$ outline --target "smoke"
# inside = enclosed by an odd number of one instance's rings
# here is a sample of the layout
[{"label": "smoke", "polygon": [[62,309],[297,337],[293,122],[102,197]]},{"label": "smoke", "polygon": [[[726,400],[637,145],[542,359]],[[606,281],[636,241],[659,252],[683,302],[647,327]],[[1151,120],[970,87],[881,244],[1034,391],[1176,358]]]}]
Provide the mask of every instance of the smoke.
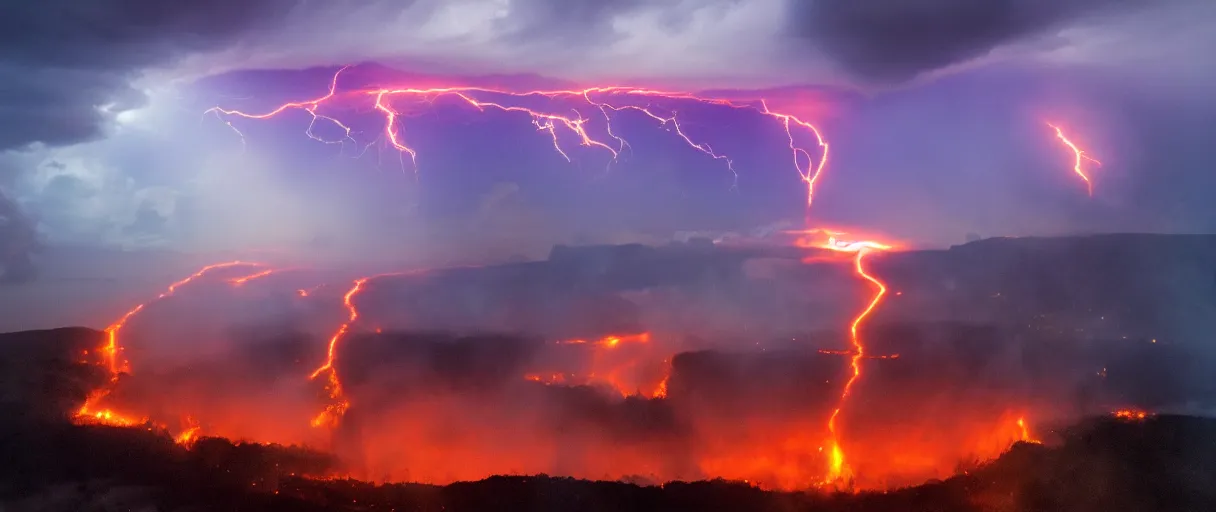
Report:
[{"label": "smoke", "polygon": [[37,273],[32,256],[38,245],[36,229],[30,219],[21,212],[16,203],[0,190],[0,283],[9,284],[27,282],[33,280]]},{"label": "smoke", "polygon": [[[318,413],[334,400],[325,377],[307,378],[325,359],[326,342],[346,318],[344,286],[314,287],[323,276],[309,271],[281,272],[234,286],[222,272],[147,306],[120,332],[133,372],[121,377],[106,406],[176,429],[197,424],[205,435],[306,446],[335,454],[342,462],[336,474],[372,480],[449,482],[502,474],[549,474],[653,483],[721,477],[789,490],[821,482],[826,470],[826,420],[840,404],[841,387],[852,371],[844,326],[869,296],[844,266],[830,262],[771,266],[761,273],[744,272],[746,260],[778,261],[779,252],[744,253],[711,245],[556,247],[547,261],[419,272],[371,279],[351,301],[360,317],[337,342],[335,363],[347,409],[334,428],[310,426]],[[1000,455],[1014,441],[1030,438],[1051,441],[1054,429],[1084,416],[1131,406],[1156,410],[1211,407],[1210,356],[1185,337],[1146,336],[1178,318],[1144,306],[1119,321],[1102,313],[1136,306],[1139,293],[1194,299],[1163,278],[1184,268],[1179,259],[1142,259],[1140,237],[1075,238],[1070,241],[988,240],[948,251],[899,253],[874,258],[874,271],[891,286],[891,297],[862,332],[866,351],[861,374],[838,418],[841,445],[859,486],[873,489],[915,484]],[[1201,261],[1212,240],[1177,238],[1168,243],[1184,259]],[[1099,274],[1110,283],[1105,289],[1092,280]],[[1154,238],[1154,255],[1168,244]]]},{"label": "smoke", "polygon": [[999,0],[987,2],[974,2],[967,0],[907,0],[857,2],[826,0],[790,2],[790,21],[795,34],[811,41],[847,71],[864,80],[884,83],[899,82],[910,79],[922,73],[983,57],[1001,47],[1043,35],[1084,18],[1144,4],[1136,0]]}]

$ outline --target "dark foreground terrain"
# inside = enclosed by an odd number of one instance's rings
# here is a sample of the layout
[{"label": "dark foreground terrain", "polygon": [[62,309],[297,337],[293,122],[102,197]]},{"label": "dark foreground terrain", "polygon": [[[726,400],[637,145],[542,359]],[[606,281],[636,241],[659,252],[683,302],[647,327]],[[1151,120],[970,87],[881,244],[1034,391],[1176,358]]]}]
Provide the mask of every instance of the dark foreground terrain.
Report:
[{"label": "dark foreground terrain", "polygon": [[224,439],[201,439],[189,450],[174,443],[166,434],[145,429],[71,425],[63,416],[101,376],[96,368],[76,361],[74,355],[99,343],[101,334],[84,328],[0,335],[0,381],[3,391],[0,418],[0,511],[233,510],[282,511],[343,510],[510,511],[709,510],[1038,511],[1216,510],[1216,421],[1204,418],[1161,415],[1141,420],[1091,419],[1059,433],[1060,442],[1049,446],[1019,443],[997,460],[946,480],[889,492],[849,494],[767,492],[742,483],[720,481],[677,483],[652,488],[617,482],[595,482],[548,476],[498,477],[443,486],[408,484],[379,486],[355,481],[304,478],[301,474],[325,474],[334,462],[322,454],[281,446],[235,445]]}]

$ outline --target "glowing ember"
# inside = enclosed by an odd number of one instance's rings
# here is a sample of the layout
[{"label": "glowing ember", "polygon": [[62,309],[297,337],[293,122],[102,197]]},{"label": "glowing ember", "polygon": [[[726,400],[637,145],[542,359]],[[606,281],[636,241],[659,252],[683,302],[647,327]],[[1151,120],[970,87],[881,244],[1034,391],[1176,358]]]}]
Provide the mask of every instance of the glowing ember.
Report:
[{"label": "glowing ember", "polygon": [[1026,421],[1024,417],[1019,417],[1016,422],[1021,434],[1020,437],[1020,441],[1035,444],[1041,444],[1040,441],[1032,437]]},{"label": "glowing ember", "polygon": [[1132,420],[1137,421],[1146,419],[1150,414],[1142,410],[1130,409],[1121,409],[1113,412],[1112,415],[1116,418],[1127,420]]},{"label": "glowing ember", "polygon": [[188,448],[193,446],[199,435],[201,428],[193,418],[187,417],[184,423],[188,426],[174,438],[175,443],[184,446]]}]

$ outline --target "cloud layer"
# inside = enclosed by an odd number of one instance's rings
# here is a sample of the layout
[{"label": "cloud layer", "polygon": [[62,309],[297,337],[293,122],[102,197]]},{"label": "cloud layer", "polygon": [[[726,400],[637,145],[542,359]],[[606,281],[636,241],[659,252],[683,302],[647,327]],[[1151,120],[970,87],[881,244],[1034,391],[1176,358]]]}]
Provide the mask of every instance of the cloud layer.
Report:
[{"label": "cloud layer", "polygon": [[903,81],[922,73],[983,56],[1002,46],[1059,29],[1081,19],[1144,4],[1138,0],[997,0],[978,2],[967,0],[873,0],[857,1],[816,0],[790,3],[790,19],[795,34],[811,41],[849,72],[868,80],[887,82]]},{"label": "cloud layer", "polygon": [[[1152,95],[1211,103],[1199,85],[1216,83],[1216,71],[1203,59],[1216,31],[1216,5],[1204,0],[999,0],[977,3],[964,0],[603,0],[353,0],[330,2],[306,0],[227,0],[199,3],[156,2],[148,0],[46,1],[9,5],[0,22],[0,107],[7,121],[0,128],[0,181],[55,239],[98,244],[162,245],[184,223],[213,223],[224,217],[226,226],[299,226],[303,238],[312,226],[342,218],[328,213],[305,220],[300,211],[315,212],[324,199],[304,199],[293,178],[266,177],[276,155],[264,153],[256,163],[239,164],[244,173],[223,174],[217,167],[232,169],[228,146],[214,145],[215,125],[197,125],[197,105],[182,99],[191,80],[232,71],[381,61],[407,70],[441,74],[531,73],[580,82],[637,82],[693,88],[816,83],[850,87],[905,85],[916,78],[1003,64],[1050,73],[1093,75],[1092,81],[1139,87]],[[900,159],[913,134],[866,140],[868,128],[850,134],[873,150],[859,153],[892,155],[906,175],[969,162]],[[872,126],[913,126],[922,121],[901,118],[926,101],[898,93],[878,96],[864,114]],[[242,180],[257,180],[256,197],[276,197],[237,212],[227,186],[245,191]],[[854,169],[872,165],[863,158],[841,163]],[[940,96],[943,85],[928,83],[925,94]],[[982,229],[985,233],[1016,230],[1001,226]],[[938,112],[939,119],[973,122]],[[941,190],[934,188],[930,204],[938,204]],[[1188,94],[1161,93],[1168,85]],[[1011,196],[1005,203],[1021,205],[1024,198]],[[983,135],[1004,142],[1008,133]],[[229,185],[203,187],[212,179]]]}]

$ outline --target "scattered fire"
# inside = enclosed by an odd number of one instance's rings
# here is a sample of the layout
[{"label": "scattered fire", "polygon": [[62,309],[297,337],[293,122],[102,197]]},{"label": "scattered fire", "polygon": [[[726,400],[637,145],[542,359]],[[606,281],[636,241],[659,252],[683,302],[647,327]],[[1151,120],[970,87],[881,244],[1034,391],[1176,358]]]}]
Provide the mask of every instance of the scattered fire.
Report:
[{"label": "scattered fire", "polygon": [[623,397],[640,396],[647,398],[663,398],[666,394],[666,382],[669,371],[668,359],[663,359],[662,376],[645,362],[652,355],[651,332],[629,334],[609,335],[593,340],[581,339],[560,340],[556,344],[565,345],[586,346],[591,355],[586,367],[574,372],[534,372],[525,374],[524,379],[549,385],[577,385],[600,386],[610,388]]},{"label": "scattered fire", "polygon": [[1020,441],[1035,444],[1041,444],[1041,442],[1033,437],[1032,436],[1026,421],[1024,417],[1019,417],[1016,422],[1021,434]]},{"label": "scattered fire", "polygon": [[174,438],[175,443],[190,448],[197,439],[201,428],[195,420],[191,417],[186,417],[185,422],[186,428]]},{"label": "scattered fire", "polygon": [[[609,348],[613,348],[623,343],[648,343],[650,340],[650,333],[644,332],[638,334],[616,335],[610,335],[591,342],[593,344]],[[582,339],[573,339],[571,340],[558,341],[561,344],[585,344],[590,343],[586,340]]]},{"label": "scattered fire", "polygon": [[[248,266],[259,267],[263,264],[238,261],[230,261],[206,266],[187,277],[170,284],[166,290],[151,300],[134,307],[105,329],[106,340],[100,351],[103,356],[103,363],[110,373],[110,379],[103,388],[95,390],[89,394],[84,403],[74,414],[74,420],[80,423],[90,423],[117,426],[133,426],[147,424],[148,418],[135,419],[131,416],[119,413],[110,408],[99,407],[99,403],[108,397],[123,373],[130,373],[129,361],[119,358],[123,350],[119,336],[120,332],[135,315],[145,309],[148,304],[171,296],[180,288],[212,271],[227,268]],[[265,275],[270,271],[260,271],[252,276]]]},{"label": "scattered fire", "polygon": [[544,375],[535,373],[525,374],[524,378],[529,381],[538,382],[548,385],[562,385],[568,383],[567,375],[563,373],[553,373]]},{"label": "scattered fire", "polygon": [[1143,410],[1131,409],[1121,409],[1113,412],[1112,415],[1117,418],[1127,420],[1144,420],[1151,414]]},{"label": "scattered fire", "polygon": [[[399,127],[407,100],[428,104],[445,97],[481,111],[492,110],[525,114],[537,130],[546,133],[560,157],[571,159],[558,134],[574,134],[580,145],[604,151],[615,160],[629,143],[613,131],[612,113],[627,111],[641,113],[679,136],[690,147],[724,163],[734,173],[733,160],[704,143],[694,141],[672,109],[660,109],[655,102],[692,102],[753,111],[783,125],[794,165],[806,187],[806,207],[812,204],[816,185],[828,162],[828,145],[816,127],[789,114],[772,110],[766,101],[747,103],[639,88],[605,87],[576,90],[515,92],[469,87],[359,89],[340,92],[336,86],[341,70],[333,76],[327,94],[312,100],[286,103],[266,113],[252,114],[217,107],[210,110],[236,131],[226,116],[265,119],[293,109],[311,115],[307,136],[328,143],[354,142],[352,129],[342,121],[319,112],[341,99],[360,100],[384,118],[383,136],[386,143],[416,162],[417,151],[404,141]],[[782,488],[803,487],[816,480],[831,486],[853,486],[855,463],[859,474],[867,469],[857,462],[875,458],[865,445],[876,438],[860,434],[853,413],[875,408],[855,399],[865,359],[897,359],[899,354],[869,355],[860,331],[887,295],[887,285],[867,268],[868,256],[893,249],[892,244],[849,237],[843,232],[819,229],[802,232],[801,247],[821,250],[806,263],[851,261],[853,273],[873,291],[865,305],[851,318],[848,350],[822,352],[849,357],[849,375],[832,404],[814,410],[813,418],[784,422],[787,411],[777,408],[772,421],[735,416],[700,418],[694,432],[706,446],[697,446],[690,465],[703,473],[687,476],[738,478]],[[646,468],[656,475],[680,478],[682,469],[663,468],[667,446],[661,443],[630,445],[610,436],[620,426],[614,423],[587,439],[576,436],[555,443],[534,432],[546,422],[532,418],[503,429],[527,441],[481,444],[490,437],[484,427],[464,423],[469,405],[496,407],[458,396],[444,403],[430,393],[408,406],[405,419],[393,418],[394,429],[382,441],[397,440],[410,448],[405,456],[369,441],[382,461],[372,460],[369,466],[386,474],[404,467],[412,480],[437,481],[484,476],[493,472],[540,469],[555,459],[587,476],[635,474],[636,468]],[[683,373],[675,390],[669,389],[673,355],[659,352],[649,332],[558,341],[583,357],[586,367],[574,372],[529,368],[523,379],[555,386],[593,385],[611,389],[623,397],[638,396],[662,401],[622,401],[648,408],[693,407],[679,402],[686,389]],[[326,407],[310,419],[313,427],[336,427],[359,395],[360,385],[346,389],[336,366],[341,344],[362,318],[355,299],[375,277],[361,277],[343,296],[346,319],[329,335],[324,362],[309,375],[309,382],[325,375]],[[975,414],[949,426],[967,436],[968,454],[990,455],[1018,440],[1037,443],[1024,416]],[[107,340],[102,352],[114,384],[128,368],[118,336],[131,317],[145,309],[141,303],[106,329]],[[77,420],[124,426],[148,424],[99,406],[111,388],[92,393],[77,413]],[[890,468],[940,469],[943,462],[928,441],[890,457]],[[199,437],[200,425],[189,416],[174,440],[188,447]],[[342,140],[324,140],[311,131],[319,119],[345,130]],[[589,128],[593,122],[576,109],[567,114],[571,101],[601,118],[607,138],[597,139]],[[585,393],[598,397],[594,409],[601,416],[613,417],[620,400],[605,400],[605,393]],[[170,287],[160,298],[215,268],[257,264],[232,262],[209,266]],[[1080,161],[1088,158],[1056,128],[1057,134],[1077,155],[1076,173],[1090,184]],[[517,104],[522,100],[564,102],[552,112]],[[253,274],[228,280],[235,287],[275,272],[264,268]],[[800,146],[794,132],[813,136],[816,145]],[[499,404],[514,418],[525,414],[508,404]],[[1143,414],[1119,411],[1115,416],[1142,420]],[[845,418],[849,421],[849,450],[843,446]],[[298,289],[293,293],[307,298],[318,288]],[[763,440],[747,437],[748,429],[766,433]],[[744,401],[759,402],[768,397],[743,394]],[[577,450],[564,450],[568,442],[587,442]],[[208,435],[218,435],[214,423],[208,418]],[[724,406],[713,398],[701,407]],[[515,369],[507,378],[518,379]]]}]

